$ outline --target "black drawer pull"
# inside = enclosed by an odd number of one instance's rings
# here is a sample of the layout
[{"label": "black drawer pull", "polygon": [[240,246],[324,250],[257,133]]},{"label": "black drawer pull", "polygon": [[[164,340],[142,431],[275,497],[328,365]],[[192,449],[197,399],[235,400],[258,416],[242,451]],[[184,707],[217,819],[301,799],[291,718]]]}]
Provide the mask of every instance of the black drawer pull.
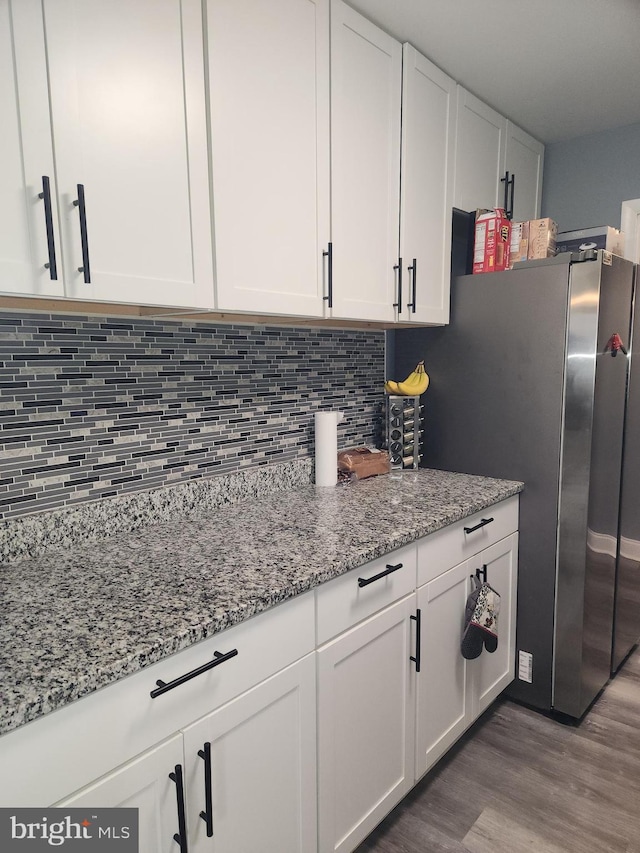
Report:
[{"label": "black drawer pull", "polygon": [[416,656],[410,656],[410,660],[415,663],[415,669],[418,674],[420,672],[421,650],[421,609],[417,607],[415,616],[411,615],[410,619],[416,622]]},{"label": "black drawer pull", "polygon": [[226,653],[214,652],[214,659],[168,683],[161,680],[156,681],[157,688],[150,692],[151,698],[155,698],[160,695],[213,668],[236,656],[238,652],[236,648]]},{"label": "black drawer pull", "polygon": [[471,533],[477,530],[494,521],[494,518],[489,518],[487,519],[481,519],[480,523],[472,527],[464,527],[464,533],[467,534]]},{"label": "black drawer pull", "polygon": [[203,759],[204,763],[205,799],[205,810],[200,812],[199,816],[206,824],[206,833],[209,838],[213,837],[213,813],[212,788],[211,742],[205,742],[203,749],[198,751],[198,756]]},{"label": "black drawer pull", "polygon": [[178,814],[178,827],[179,831],[173,835],[173,840],[179,845],[180,853],[188,853],[187,841],[186,822],[184,789],[182,765],[175,765],[174,772],[168,774],[170,779],[176,784],[177,810]]},{"label": "black drawer pull", "polygon": [[396,571],[402,568],[404,564],[400,563],[396,565],[387,565],[385,570],[369,578],[358,578],[358,587],[364,587]]}]

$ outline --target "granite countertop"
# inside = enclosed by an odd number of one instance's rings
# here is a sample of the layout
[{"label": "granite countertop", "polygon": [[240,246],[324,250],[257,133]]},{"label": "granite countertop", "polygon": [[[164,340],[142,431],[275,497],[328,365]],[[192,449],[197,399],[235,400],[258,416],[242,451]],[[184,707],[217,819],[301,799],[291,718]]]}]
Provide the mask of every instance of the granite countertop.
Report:
[{"label": "granite countertop", "polygon": [[523,483],[430,470],[377,477],[328,490],[304,486],[217,509],[192,513],[185,518],[0,567],[0,598],[4,606],[0,626],[0,734],[5,733],[323,582],[523,490]]}]

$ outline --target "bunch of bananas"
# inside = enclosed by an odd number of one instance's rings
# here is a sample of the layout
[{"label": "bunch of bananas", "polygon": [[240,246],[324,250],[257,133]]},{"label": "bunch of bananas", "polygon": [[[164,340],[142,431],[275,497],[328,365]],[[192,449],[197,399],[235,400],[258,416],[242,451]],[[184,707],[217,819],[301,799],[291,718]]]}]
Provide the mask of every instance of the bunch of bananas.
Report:
[{"label": "bunch of bananas", "polygon": [[429,376],[426,372],[424,366],[424,361],[421,361],[403,382],[397,382],[390,380],[385,381],[385,391],[391,395],[418,396],[424,393],[427,389],[429,385]]}]

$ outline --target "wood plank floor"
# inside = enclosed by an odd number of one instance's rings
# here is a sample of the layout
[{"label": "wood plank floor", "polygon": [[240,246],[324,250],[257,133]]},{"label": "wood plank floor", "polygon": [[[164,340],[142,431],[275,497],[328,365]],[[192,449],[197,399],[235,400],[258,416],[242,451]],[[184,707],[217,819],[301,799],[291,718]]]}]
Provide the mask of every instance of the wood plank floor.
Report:
[{"label": "wood plank floor", "polygon": [[640,648],[630,657],[578,726],[567,726],[505,699],[498,702],[480,719],[463,739],[358,848],[357,853],[568,853],[640,853]]}]

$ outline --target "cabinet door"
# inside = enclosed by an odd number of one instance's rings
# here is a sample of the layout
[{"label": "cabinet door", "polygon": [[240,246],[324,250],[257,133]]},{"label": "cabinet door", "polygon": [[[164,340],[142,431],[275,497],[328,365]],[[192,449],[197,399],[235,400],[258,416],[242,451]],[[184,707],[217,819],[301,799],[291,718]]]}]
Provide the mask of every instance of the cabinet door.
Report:
[{"label": "cabinet door", "polygon": [[329,241],[329,0],[223,0],[211,0],[207,3],[208,63],[212,156],[217,305],[219,309],[323,316],[323,254]]},{"label": "cabinet door", "polygon": [[410,616],[415,612],[415,595],[410,595],[322,647],[318,652],[319,852],[351,851],[380,821],[412,786],[414,777],[413,756],[414,706]]},{"label": "cabinet door", "polygon": [[[38,0],[0,0],[0,110],[3,126],[0,136],[0,184],[2,199],[0,210],[0,292],[34,295],[60,296],[64,294],[50,122],[42,8]],[[43,176],[49,179],[51,205],[50,222],[46,221],[45,200],[38,196],[43,192]],[[48,251],[47,227],[50,231],[51,258]]]},{"label": "cabinet door", "polygon": [[[68,297],[212,308],[213,296],[204,82],[202,15],[200,0],[54,0],[44,0],[52,117]],[[84,187],[89,275],[81,237],[81,212],[78,184]]]},{"label": "cabinet door", "polygon": [[400,254],[403,259],[403,291],[400,320],[446,324],[449,318],[450,270],[451,262],[451,212],[453,205],[454,157],[456,108],[455,99],[455,83],[408,44],[403,45],[403,67]]},{"label": "cabinet door", "polygon": [[515,639],[517,592],[517,556],[518,534],[515,533],[486,549],[477,557],[469,561],[471,573],[485,564],[487,568],[487,581],[501,596],[498,624],[498,647],[494,653],[488,653],[485,648],[479,658],[468,662],[470,686],[470,694],[473,698],[472,715],[474,719],[485,710],[513,679],[515,674]]},{"label": "cabinet door", "polygon": [[[243,851],[260,851],[264,853],[316,853],[316,803],[315,654],[310,654],[184,730],[187,771],[189,850],[193,853],[239,853]],[[207,763],[205,744],[210,744],[212,837],[207,837],[207,823],[199,814],[208,812],[205,779]]]},{"label": "cabinet door", "polygon": [[420,777],[441,757],[466,729],[472,720],[472,705],[467,674],[468,663],[462,656],[460,648],[463,629],[466,600],[472,589],[470,562],[464,562],[419,588],[417,595],[421,618],[421,670],[417,678],[416,776]]},{"label": "cabinet door", "polygon": [[399,230],[400,136],[402,49],[399,43],[339,0],[331,0],[331,138],[333,280],[333,317],[393,321],[396,316],[396,291]]},{"label": "cabinet door", "polygon": [[505,170],[509,171],[511,177],[514,182],[513,187],[513,206],[512,217],[513,221],[523,221],[539,218],[542,189],[542,181],[544,146],[524,131],[507,120],[506,131],[506,151]]},{"label": "cabinet door", "polygon": [[177,848],[173,836],[178,832],[177,795],[176,783],[169,778],[176,765],[183,765],[183,747],[182,736],[178,734],[68,798],[55,804],[60,807],[79,807],[96,808],[129,807],[138,809],[139,831],[139,853],[173,853]]},{"label": "cabinet door", "polygon": [[504,174],[504,162],[506,138],[506,119],[463,88],[457,86],[457,111],[454,207],[471,212],[478,208],[504,207],[504,183],[500,182]]}]

